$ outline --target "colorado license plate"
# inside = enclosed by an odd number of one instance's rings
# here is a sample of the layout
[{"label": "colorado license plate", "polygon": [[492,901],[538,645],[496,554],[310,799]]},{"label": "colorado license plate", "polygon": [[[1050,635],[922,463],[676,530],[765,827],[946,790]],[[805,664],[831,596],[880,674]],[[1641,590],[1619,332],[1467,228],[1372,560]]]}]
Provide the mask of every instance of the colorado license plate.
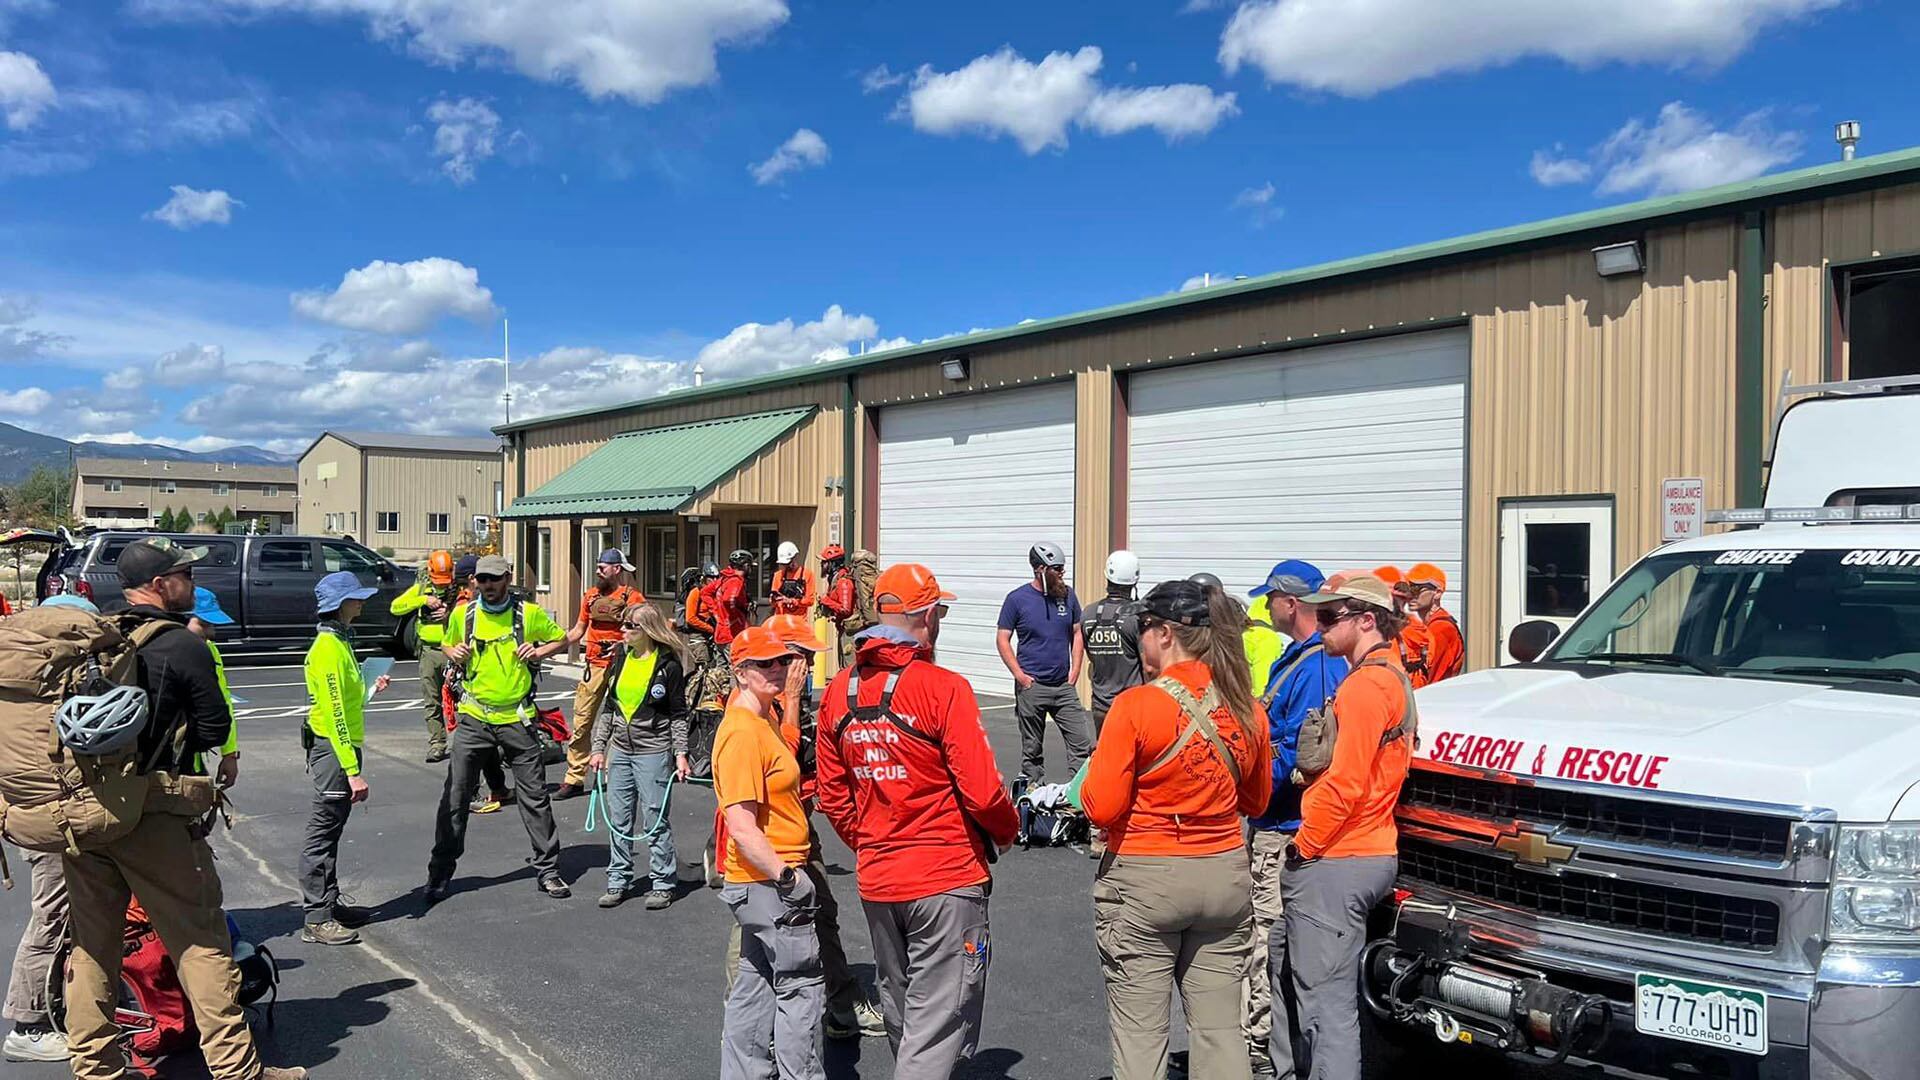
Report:
[{"label": "colorado license plate", "polygon": [[1766,994],[1758,991],[1640,972],[1636,977],[1635,1027],[1641,1033],[1760,1055],[1767,1053],[1768,1042]]}]

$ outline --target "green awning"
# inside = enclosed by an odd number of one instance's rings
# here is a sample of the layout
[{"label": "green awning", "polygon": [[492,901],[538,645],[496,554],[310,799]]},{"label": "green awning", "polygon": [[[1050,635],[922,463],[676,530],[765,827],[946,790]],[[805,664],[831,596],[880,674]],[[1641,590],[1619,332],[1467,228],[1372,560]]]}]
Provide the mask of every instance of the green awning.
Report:
[{"label": "green awning", "polygon": [[815,412],[814,405],[630,432],[619,436],[534,491],[513,501],[501,516],[507,520],[676,512]]}]

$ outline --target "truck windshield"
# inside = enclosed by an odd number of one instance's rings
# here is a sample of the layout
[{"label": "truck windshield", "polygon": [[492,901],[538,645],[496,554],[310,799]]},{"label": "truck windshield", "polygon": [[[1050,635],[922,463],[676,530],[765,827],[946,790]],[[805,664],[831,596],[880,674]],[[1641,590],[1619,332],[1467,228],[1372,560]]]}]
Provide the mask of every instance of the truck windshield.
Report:
[{"label": "truck windshield", "polygon": [[1831,682],[1858,689],[1908,693],[1920,692],[1920,549],[1823,549],[1773,548],[1657,554],[1633,566],[1541,659],[1547,663],[1636,665],[1727,676]]}]

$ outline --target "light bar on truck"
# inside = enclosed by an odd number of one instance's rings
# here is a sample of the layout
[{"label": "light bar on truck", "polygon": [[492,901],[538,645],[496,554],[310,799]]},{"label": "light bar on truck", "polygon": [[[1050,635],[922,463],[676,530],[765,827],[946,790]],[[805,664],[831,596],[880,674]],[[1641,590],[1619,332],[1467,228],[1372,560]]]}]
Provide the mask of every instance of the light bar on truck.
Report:
[{"label": "light bar on truck", "polygon": [[1744,525],[1770,523],[1798,523],[1802,524],[1920,522],[1920,504],[1899,505],[1747,508],[1708,510],[1705,521],[1710,524]]}]

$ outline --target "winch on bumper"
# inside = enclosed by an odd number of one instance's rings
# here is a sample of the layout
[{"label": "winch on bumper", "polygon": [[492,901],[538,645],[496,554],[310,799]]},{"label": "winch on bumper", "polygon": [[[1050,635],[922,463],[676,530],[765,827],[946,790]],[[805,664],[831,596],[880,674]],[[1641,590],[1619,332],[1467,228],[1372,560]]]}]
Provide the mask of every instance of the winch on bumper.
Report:
[{"label": "winch on bumper", "polygon": [[[1920,956],[1868,954],[1828,948],[1814,975],[1769,975],[1712,964],[1688,967],[1666,960],[1595,951],[1592,942],[1553,933],[1514,935],[1467,914],[1450,902],[1423,901],[1402,889],[1379,920],[1362,960],[1362,999],[1378,1021],[1401,1042],[1483,1048],[1550,1065],[1562,1061],[1603,1067],[1610,1076],[1723,1077],[1733,1080],[1907,1080],[1920,1077]],[[1750,1012],[1731,1026],[1760,1038],[1760,1052],[1684,1041],[1644,1031],[1636,1021],[1635,998],[1641,983],[1747,987],[1762,1000],[1757,1028]]]}]

